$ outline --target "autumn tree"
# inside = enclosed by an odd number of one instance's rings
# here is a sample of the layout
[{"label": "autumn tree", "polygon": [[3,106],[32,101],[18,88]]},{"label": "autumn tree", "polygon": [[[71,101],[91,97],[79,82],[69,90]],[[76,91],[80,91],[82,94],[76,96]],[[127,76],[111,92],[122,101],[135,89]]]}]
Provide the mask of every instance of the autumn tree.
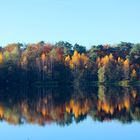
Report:
[{"label": "autumn tree", "polygon": [[137,73],[135,69],[132,69],[131,76],[131,80],[134,81],[135,81],[137,77]]},{"label": "autumn tree", "polygon": [[130,60],[126,59],[123,64],[124,66],[123,65],[124,71],[124,78],[125,80],[129,80],[129,61]]},{"label": "autumn tree", "polygon": [[3,62],[3,55],[1,51],[0,53],[0,64],[4,63]]},{"label": "autumn tree", "polygon": [[39,83],[43,81],[45,83],[53,82],[60,83],[65,83],[69,81],[72,83],[76,81],[76,83],[83,83],[92,84],[99,81],[99,83],[112,82],[119,82],[124,80],[125,82],[140,80],[140,65],[139,61],[140,49],[140,44],[134,44],[127,42],[121,42],[120,44],[110,45],[93,45],[90,49],[86,50],[86,47],[76,43],[74,46],[68,42],[61,41],[54,44],[45,43],[44,41],[38,42],[40,43],[26,44],[14,43],[6,45],[5,47],[0,47],[0,73],[1,81],[19,81],[27,83],[25,84]]}]

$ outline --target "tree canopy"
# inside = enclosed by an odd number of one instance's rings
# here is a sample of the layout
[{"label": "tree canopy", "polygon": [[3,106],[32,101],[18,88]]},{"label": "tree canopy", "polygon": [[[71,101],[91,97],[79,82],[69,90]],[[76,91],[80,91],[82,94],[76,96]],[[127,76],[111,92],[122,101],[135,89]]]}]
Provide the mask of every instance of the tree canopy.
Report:
[{"label": "tree canopy", "polygon": [[43,41],[38,42],[40,43],[29,44],[13,43],[1,48],[0,51],[0,80],[1,84],[9,84],[13,83],[24,84],[30,84],[38,82],[42,82],[45,84],[51,83],[60,84],[85,84],[91,84],[96,82],[100,83],[113,82],[123,82],[121,81],[130,82],[140,81],[140,44],[138,43],[136,44],[124,42],[114,45],[104,44],[106,45],[92,45],[92,47],[88,49],[84,46],[78,44],[72,45],[71,43],[64,41],[60,41],[54,44],[46,43]]}]

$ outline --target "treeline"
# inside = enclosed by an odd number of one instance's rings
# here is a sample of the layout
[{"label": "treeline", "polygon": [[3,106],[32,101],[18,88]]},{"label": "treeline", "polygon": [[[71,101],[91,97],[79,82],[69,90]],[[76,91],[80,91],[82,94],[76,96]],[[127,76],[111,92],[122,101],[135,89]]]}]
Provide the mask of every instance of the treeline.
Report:
[{"label": "treeline", "polygon": [[73,45],[68,42],[61,41],[53,44],[46,43],[42,41],[35,44],[28,44],[14,43],[0,48],[0,85],[15,84],[19,84],[30,85],[35,83],[48,85],[73,84],[78,85],[98,83],[103,83],[122,82],[126,83],[131,82],[135,82],[140,80],[140,44],[136,44],[124,42],[114,45],[95,45],[88,49],[84,46],[77,44]]}]

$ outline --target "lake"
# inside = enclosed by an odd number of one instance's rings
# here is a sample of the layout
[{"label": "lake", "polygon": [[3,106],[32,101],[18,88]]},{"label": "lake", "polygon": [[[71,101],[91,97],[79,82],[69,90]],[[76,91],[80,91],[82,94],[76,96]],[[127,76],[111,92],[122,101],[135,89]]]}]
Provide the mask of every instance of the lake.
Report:
[{"label": "lake", "polygon": [[104,139],[112,140],[125,139],[130,140],[135,139],[139,139],[140,121],[140,87],[134,86],[123,87],[115,86],[107,86],[101,85],[99,86],[77,88],[79,87],[44,87],[33,87],[35,88],[27,87],[8,87],[0,89],[0,125],[1,129],[0,134],[2,140],[25,140],[56,139],[67,140],[75,139],[86,140],[84,139],[93,140],[93,139],[100,140],[106,140]]}]

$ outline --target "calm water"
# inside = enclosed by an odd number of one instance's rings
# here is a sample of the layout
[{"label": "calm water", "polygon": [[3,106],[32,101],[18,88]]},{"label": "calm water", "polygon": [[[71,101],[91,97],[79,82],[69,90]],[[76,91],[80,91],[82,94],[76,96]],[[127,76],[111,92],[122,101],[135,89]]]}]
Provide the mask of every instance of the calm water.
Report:
[{"label": "calm water", "polygon": [[138,139],[140,138],[139,134],[140,126],[140,87],[112,87],[98,86],[100,87],[77,88],[68,87],[66,88],[63,87],[59,88],[12,88],[0,89],[0,130],[0,136],[2,140],[33,140],[48,139],[68,139],[66,140],[77,139],[83,140],[87,139],[92,140],[94,139],[99,140],[103,140],[107,139],[109,140],[128,139],[126,140]]}]

